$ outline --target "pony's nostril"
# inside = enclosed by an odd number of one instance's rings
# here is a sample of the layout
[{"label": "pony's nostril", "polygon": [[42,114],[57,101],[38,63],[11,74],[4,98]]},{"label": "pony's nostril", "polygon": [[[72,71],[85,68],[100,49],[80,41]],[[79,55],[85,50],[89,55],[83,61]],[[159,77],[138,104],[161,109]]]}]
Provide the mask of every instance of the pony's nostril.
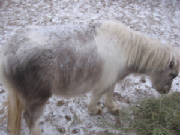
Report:
[{"label": "pony's nostril", "polygon": [[164,88],[164,92],[165,94],[169,92],[170,90],[170,85],[166,85]]},{"label": "pony's nostril", "polygon": [[175,73],[170,73],[170,76],[173,80],[177,75]]}]

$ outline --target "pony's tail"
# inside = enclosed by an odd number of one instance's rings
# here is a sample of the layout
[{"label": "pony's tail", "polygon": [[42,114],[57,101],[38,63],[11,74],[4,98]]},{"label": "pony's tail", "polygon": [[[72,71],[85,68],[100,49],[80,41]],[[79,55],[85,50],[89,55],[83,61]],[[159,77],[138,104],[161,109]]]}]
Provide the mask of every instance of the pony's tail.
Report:
[{"label": "pony's tail", "polygon": [[15,88],[7,75],[6,71],[8,71],[8,66],[6,60],[7,57],[1,55],[2,57],[0,59],[0,81],[3,85],[3,86],[8,93],[8,125],[7,127],[9,134],[14,135],[20,135],[21,123],[21,118],[23,107],[22,100],[20,100],[20,96],[18,92],[17,94],[16,86]]},{"label": "pony's tail", "polygon": [[18,93],[16,93],[16,91],[12,89],[13,90],[9,89],[8,92],[8,130],[9,134],[16,135],[20,135],[21,125],[21,120],[23,108],[21,101],[19,97]]}]

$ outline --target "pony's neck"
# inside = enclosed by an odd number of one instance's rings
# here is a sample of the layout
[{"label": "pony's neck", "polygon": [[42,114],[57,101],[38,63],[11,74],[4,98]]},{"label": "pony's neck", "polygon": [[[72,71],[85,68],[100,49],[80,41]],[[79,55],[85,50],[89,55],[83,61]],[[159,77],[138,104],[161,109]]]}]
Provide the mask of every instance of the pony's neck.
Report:
[{"label": "pony's neck", "polygon": [[[163,54],[164,55],[165,51],[164,53],[160,52],[165,50],[163,49],[161,43],[152,39],[145,37],[142,35],[135,32],[136,33],[131,33],[131,41],[132,45],[128,52],[132,55],[129,55],[128,58],[128,67],[130,71],[138,73],[145,73],[145,74],[150,72],[154,70],[158,64],[158,61],[161,61],[162,58],[161,58]],[[161,53],[159,54],[157,56],[157,53]]]}]

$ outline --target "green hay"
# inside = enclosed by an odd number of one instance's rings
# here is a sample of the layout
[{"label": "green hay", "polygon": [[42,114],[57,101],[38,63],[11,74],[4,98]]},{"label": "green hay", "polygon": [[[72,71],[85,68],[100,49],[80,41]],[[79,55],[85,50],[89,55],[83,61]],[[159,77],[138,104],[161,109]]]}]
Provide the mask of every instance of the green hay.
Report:
[{"label": "green hay", "polygon": [[141,101],[138,106],[134,107],[132,107],[133,115],[134,117],[131,122],[130,127],[136,129],[139,134],[148,135],[172,135],[177,134],[175,135],[180,135],[180,93],[178,92],[174,92],[174,93],[167,95],[161,96],[161,97],[157,99],[155,98],[151,98]]}]

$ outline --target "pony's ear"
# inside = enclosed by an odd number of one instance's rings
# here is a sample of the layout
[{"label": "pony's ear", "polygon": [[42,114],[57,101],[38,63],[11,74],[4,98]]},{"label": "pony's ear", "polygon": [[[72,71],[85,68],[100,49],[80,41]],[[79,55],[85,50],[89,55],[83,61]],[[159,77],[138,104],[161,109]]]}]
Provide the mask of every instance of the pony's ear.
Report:
[{"label": "pony's ear", "polygon": [[174,66],[174,61],[171,61],[169,64],[169,68],[172,69]]}]

